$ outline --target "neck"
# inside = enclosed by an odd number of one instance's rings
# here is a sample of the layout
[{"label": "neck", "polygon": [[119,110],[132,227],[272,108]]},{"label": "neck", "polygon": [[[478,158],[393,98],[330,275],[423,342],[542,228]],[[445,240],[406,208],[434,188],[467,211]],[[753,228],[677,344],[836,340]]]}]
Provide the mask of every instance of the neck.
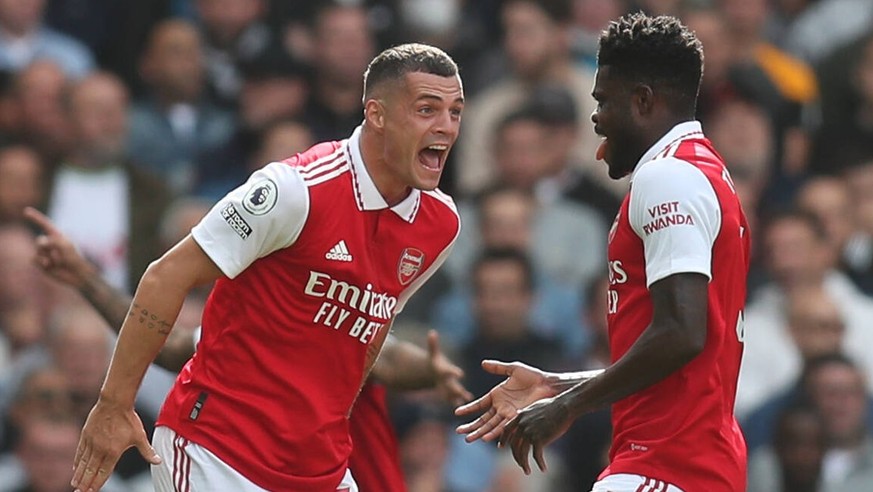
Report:
[{"label": "neck", "polygon": [[863,446],[867,433],[863,430],[859,430],[859,431],[846,436],[832,439],[831,444],[832,449],[836,449],[842,451],[847,451],[852,452],[857,450]]},{"label": "neck", "polygon": [[107,168],[114,164],[114,158],[108,158],[95,152],[77,151],[70,155],[67,161],[71,166],[82,169],[98,170],[99,169]]},{"label": "neck", "polygon": [[189,97],[186,95],[179,92],[169,91],[164,91],[156,90],[154,93],[154,98],[159,106],[164,109],[168,109],[177,104],[194,104],[198,97]]},{"label": "neck", "polygon": [[385,156],[385,150],[384,137],[372,130],[364,123],[361,131],[360,142],[360,149],[364,165],[374,184],[388,206],[393,206],[399,203],[408,196],[411,191],[410,187],[395,178],[389,168]]}]

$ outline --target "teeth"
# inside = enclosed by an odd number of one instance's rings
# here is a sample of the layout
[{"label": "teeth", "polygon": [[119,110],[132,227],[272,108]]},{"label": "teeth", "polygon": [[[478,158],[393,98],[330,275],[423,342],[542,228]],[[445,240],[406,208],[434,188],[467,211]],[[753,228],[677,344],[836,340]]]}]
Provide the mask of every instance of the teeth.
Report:
[{"label": "teeth", "polygon": [[443,151],[447,150],[447,145],[435,144],[427,147],[429,150]]}]

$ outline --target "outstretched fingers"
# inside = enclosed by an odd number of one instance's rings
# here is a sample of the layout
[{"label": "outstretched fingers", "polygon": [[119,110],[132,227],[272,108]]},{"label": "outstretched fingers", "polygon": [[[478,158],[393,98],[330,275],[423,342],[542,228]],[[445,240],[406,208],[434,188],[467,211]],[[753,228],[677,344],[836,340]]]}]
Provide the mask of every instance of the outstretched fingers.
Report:
[{"label": "outstretched fingers", "polygon": [[489,393],[469,403],[463,405],[455,409],[455,415],[458,416],[470,415],[479,412],[484,412],[492,408],[492,401],[491,394]]},{"label": "outstretched fingers", "polygon": [[545,446],[540,443],[533,443],[533,453],[534,459],[538,466],[541,472],[547,472],[547,467],[546,462],[544,456],[544,448]]},{"label": "outstretched fingers", "polygon": [[459,433],[466,434],[465,439],[468,443],[481,439],[487,441],[491,441],[500,435],[500,432],[508,420],[503,417],[493,409],[480,416],[476,421],[458,428]]}]

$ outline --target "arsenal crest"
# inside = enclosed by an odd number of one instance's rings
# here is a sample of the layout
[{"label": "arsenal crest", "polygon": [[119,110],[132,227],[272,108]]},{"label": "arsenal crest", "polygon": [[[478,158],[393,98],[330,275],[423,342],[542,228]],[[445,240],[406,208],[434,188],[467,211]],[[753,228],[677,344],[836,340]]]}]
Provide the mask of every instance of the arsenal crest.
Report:
[{"label": "arsenal crest", "polygon": [[402,253],[398,265],[398,278],[401,284],[405,286],[418,276],[425,261],[425,255],[421,250],[414,248],[406,248]]}]

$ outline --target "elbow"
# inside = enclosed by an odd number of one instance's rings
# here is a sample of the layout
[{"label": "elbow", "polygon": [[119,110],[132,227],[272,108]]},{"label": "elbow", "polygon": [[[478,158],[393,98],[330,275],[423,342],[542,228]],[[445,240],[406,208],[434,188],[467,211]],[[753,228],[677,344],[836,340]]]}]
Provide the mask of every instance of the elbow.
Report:
[{"label": "elbow", "polygon": [[706,342],[706,335],[705,330],[701,332],[697,330],[687,330],[680,338],[674,346],[676,347],[675,356],[677,361],[684,365],[690,362],[704,351]]}]

